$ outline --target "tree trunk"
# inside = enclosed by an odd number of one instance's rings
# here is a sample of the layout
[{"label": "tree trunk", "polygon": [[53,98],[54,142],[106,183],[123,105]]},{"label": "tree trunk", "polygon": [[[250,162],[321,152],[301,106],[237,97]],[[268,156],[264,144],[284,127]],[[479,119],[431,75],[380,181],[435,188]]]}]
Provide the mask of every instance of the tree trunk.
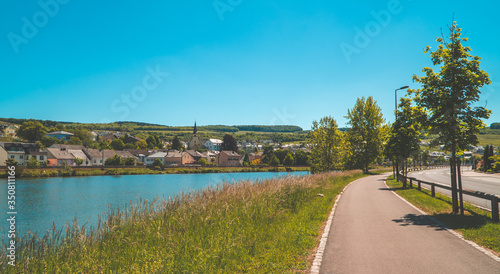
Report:
[{"label": "tree trunk", "polygon": [[394,159],[392,164],[393,168],[393,177],[394,179],[396,175],[395,174],[395,163]]},{"label": "tree trunk", "polygon": [[454,213],[459,213],[458,206],[457,183],[456,164],[456,155],[455,142],[453,142],[452,149],[452,156],[450,160],[450,165],[451,171],[450,169],[451,181],[451,186],[452,192],[451,190],[453,214]]},{"label": "tree trunk", "polygon": [[399,173],[399,160],[397,160],[395,161],[396,175],[396,182],[399,182],[399,175],[398,177]]},{"label": "tree trunk", "polygon": [[462,180],[461,175],[461,160],[459,159],[457,159],[457,170],[458,186],[460,205],[460,214],[464,216],[463,200]]}]

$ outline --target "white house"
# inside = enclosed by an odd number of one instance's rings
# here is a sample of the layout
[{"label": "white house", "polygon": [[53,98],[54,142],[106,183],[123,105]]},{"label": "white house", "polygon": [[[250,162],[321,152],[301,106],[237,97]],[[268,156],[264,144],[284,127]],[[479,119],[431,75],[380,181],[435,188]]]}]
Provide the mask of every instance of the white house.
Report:
[{"label": "white house", "polygon": [[145,164],[148,165],[152,165],[154,163],[155,159],[160,159],[162,163],[162,165],[165,165],[165,157],[166,157],[168,153],[164,152],[158,152],[156,153],[155,153],[146,157],[146,161]]},{"label": "white house", "polygon": [[223,141],[219,139],[210,139],[206,141],[204,145],[208,150],[213,151],[220,151],[223,143]]}]

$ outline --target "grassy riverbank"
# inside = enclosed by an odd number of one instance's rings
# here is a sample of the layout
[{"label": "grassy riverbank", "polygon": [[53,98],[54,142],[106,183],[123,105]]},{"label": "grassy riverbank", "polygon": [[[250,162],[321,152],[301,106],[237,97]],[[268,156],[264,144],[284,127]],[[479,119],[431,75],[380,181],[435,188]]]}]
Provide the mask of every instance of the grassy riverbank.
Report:
[{"label": "grassy riverbank", "polygon": [[[17,169],[19,178],[37,178],[60,177],[85,176],[123,175],[163,174],[178,174],[201,173],[224,173],[247,172],[273,172],[296,171],[309,171],[309,167],[293,167],[289,168],[281,167],[254,167],[256,168],[248,167],[185,167],[167,168],[163,170],[154,170],[142,167],[107,167],[103,169],[101,168],[77,168],[73,167],[59,168],[42,168],[30,169],[23,167]],[[7,178],[7,169],[0,170],[0,178]]]},{"label": "grassy riverbank", "polygon": [[395,189],[398,194],[417,207],[421,209],[436,219],[450,228],[459,232],[463,235],[465,239],[473,241],[492,250],[500,255],[500,223],[493,223],[491,220],[491,213],[476,207],[468,203],[464,203],[464,216],[452,214],[451,198],[436,192],[436,198],[432,197],[430,191],[423,189],[420,192],[417,188],[408,189],[403,189],[401,181],[397,184],[395,180],[386,181],[388,186]]},{"label": "grassy riverbank", "polygon": [[365,175],[358,171],[320,174],[308,176],[271,179],[258,183],[244,181],[234,184],[227,184],[192,193],[185,193],[167,201],[143,202],[126,212],[111,211],[95,229],[88,230],[68,227],[65,237],[59,232],[41,239],[25,239],[17,246],[18,254],[15,268],[3,263],[2,270],[9,272],[23,271],[36,273],[69,272],[87,273],[104,272],[185,273],[240,273],[244,272],[275,273],[308,272],[311,266],[314,250],[318,243],[321,230],[337,195],[348,183]]}]

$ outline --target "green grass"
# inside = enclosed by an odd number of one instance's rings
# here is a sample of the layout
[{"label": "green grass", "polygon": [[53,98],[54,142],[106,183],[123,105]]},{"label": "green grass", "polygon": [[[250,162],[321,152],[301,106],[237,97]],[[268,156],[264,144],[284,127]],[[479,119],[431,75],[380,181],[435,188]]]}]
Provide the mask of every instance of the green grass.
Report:
[{"label": "green grass", "polygon": [[492,250],[497,253],[500,253],[500,223],[493,223],[491,220],[491,213],[476,207],[468,203],[464,203],[464,215],[454,214],[452,212],[451,198],[447,196],[437,193],[435,198],[432,197],[430,191],[423,189],[420,191],[416,188],[408,189],[403,189],[401,182],[397,183],[393,180],[388,180],[387,183],[388,186],[395,189],[397,193],[414,205],[426,212],[433,217],[450,228],[459,231],[463,235],[465,239],[473,241]]},{"label": "green grass", "polygon": [[65,233],[56,231],[41,239],[36,238],[24,239],[18,246],[18,259],[16,267],[0,266],[0,271],[13,272],[20,271],[38,273],[66,272],[87,273],[103,272],[182,273],[307,273],[311,266],[315,248],[319,242],[321,229],[326,220],[338,193],[350,182],[364,176],[359,170],[341,173],[326,173],[307,176],[270,179],[262,182],[242,181],[235,184],[225,184],[199,191],[181,194],[167,201],[142,202],[126,211],[111,211],[95,229],[80,229],[76,227],[67,227]]},{"label": "green grass", "polygon": [[483,146],[489,145],[493,145],[496,147],[500,146],[500,135],[486,134],[482,135],[478,135],[477,137],[478,137],[479,144]]}]

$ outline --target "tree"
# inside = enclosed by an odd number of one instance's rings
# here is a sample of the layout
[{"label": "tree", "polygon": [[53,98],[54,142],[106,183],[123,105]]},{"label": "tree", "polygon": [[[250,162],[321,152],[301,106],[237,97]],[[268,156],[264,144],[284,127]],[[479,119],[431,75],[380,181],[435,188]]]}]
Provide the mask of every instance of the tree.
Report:
[{"label": "tree", "polygon": [[230,134],[225,134],[223,138],[222,150],[225,151],[237,151],[238,149],[237,142],[235,138]]},{"label": "tree", "polygon": [[148,143],[148,148],[150,149],[154,149],[156,145],[156,140],[153,135],[149,135],[146,139],[147,145]]},{"label": "tree", "polygon": [[344,141],[343,134],[338,128],[336,120],[330,116],[320,118],[320,122],[313,121],[312,129],[309,133],[309,141],[312,145],[311,158],[311,172],[321,172],[334,170],[343,165],[344,152],[343,154]]},{"label": "tree", "polygon": [[159,167],[163,166],[163,164],[161,160],[157,158],[153,161],[153,164],[151,164],[155,167]]},{"label": "tree", "polygon": [[397,163],[405,161],[411,156],[414,155],[420,151],[420,138],[423,129],[422,122],[425,122],[426,115],[423,109],[417,106],[412,106],[410,98],[401,98],[400,101],[399,108],[396,112],[396,121],[392,124],[384,151],[385,155],[396,163],[395,170],[397,173],[399,169]]},{"label": "tree", "polygon": [[68,144],[73,145],[82,145],[82,143],[81,139],[75,136],[73,136],[73,138],[72,136],[68,142]]},{"label": "tree", "polygon": [[300,166],[304,166],[308,165],[308,162],[309,158],[306,152],[302,150],[297,150],[295,153],[295,158],[294,156],[295,164],[296,165]]},{"label": "tree", "polygon": [[177,135],[175,136],[174,137],[172,141],[172,147],[170,147],[174,150],[181,150],[183,148],[181,143]]},{"label": "tree", "polygon": [[77,166],[81,166],[82,165],[84,160],[80,158],[75,158],[74,161]]},{"label": "tree", "polygon": [[44,136],[45,136],[47,132],[47,128],[37,121],[25,121],[19,128],[16,132],[16,135],[30,142],[41,141]]},{"label": "tree", "polygon": [[134,166],[136,163],[136,159],[133,157],[129,157],[125,159],[124,164],[126,166]]},{"label": "tree", "polygon": [[206,159],[204,158],[200,158],[198,161],[199,164],[203,166],[206,166],[208,163]]},{"label": "tree", "polygon": [[450,34],[448,42],[443,36],[436,39],[439,45],[435,52],[430,51],[430,45],[425,49],[425,53],[429,52],[434,66],[439,66],[440,71],[436,72],[431,68],[422,68],[426,76],[421,77],[414,75],[412,80],[422,84],[422,88],[408,91],[415,94],[415,102],[429,113],[427,121],[431,133],[436,134],[437,138],[433,140],[432,145],[443,144],[445,150],[451,151],[450,168],[453,212],[458,214],[457,179],[457,151],[464,150],[470,145],[478,144],[477,134],[484,125],[481,119],[487,119],[491,112],[483,107],[472,107],[473,103],[479,101],[480,93],[480,88],[491,83],[488,74],[479,67],[481,58],[470,54],[472,48],[463,46],[461,42],[465,42],[469,39],[461,37],[462,29],[454,22],[449,28]]},{"label": "tree", "polygon": [[148,147],[148,145],[146,141],[145,140],[141,140],[139,141],[138,141],[135,143],[138,148],[138,149],[143,150],[147,149]]},{"label": "tree", "polygon": [[5,162],[6,166],[19,166],[20,163],[17,160],[13,159],[7,159]]},{"label": "tree", "polygon": [[92,134],[89,130],[85,129],[77,129],[73,132],[74,136],[74,137],[78,137],[82,142],[88,142],[92,141],[94,136]]},{"label": "tree", "polygon": [[53,137],[44,136],[43,138],[42,136],[41,142],[45,148],[50,147],[55,144],[59,142],[59,140],[57,138]]},{"label": "tree", "polygon": [[483,155],[483,170],[486,171],[490,169],[492,169],[492,162],[491,157],[494,156],[494,152],[493,147],[492,145],[487,145],[484,150]]},{"label": "tree", "polygon": [[266,164],[267,164],[274,154],[274,147],[270,145],[265,145],[263,149],[263,155],[262,162]]},{"label": "tree", "polygon": [[493,123],[490,125],[490,129],[500,129],[500,123],[496,122],[497,123]]},{"label": "tree", "polygon": [[280,163],[278,158],[274,155],[273,155],[269,161],[269,165],[274,167],[278,167]]},{"label": "tree", "polygon": [[161,149],[164,147],[163,144],[158,135],[154,134],[150,134],[146,139],[147,144],[149,149],[155,149],[153,148]]},{"label": "tree", "polygon": [[125,146],[124,142],[120,139],[115,139],[111,142],[110,147],[111,145],[112,149],[117,150],[123,150]]},{"label": "tree", "polygon": [[383,130],[382,125],[385,121],[382,115],[381,109],[370,95],[365,101],[365,97],[358,98],[353,109],[348,110],[348,114],[345,118],[349,119],[348,123],[351,127],[347,133],[347,137],[349,148],[348,168],[362,168],[364,172],[368,172],[369,165],[373,162],[381,155],[383,140]]},{"label": "tree", "polygon": [[30,158],[27,162],[27,167],[30,168],[36,168],[40,167],[40,164],[38,160],[34,157],[30,157]]},{"label": "tree", "polygon": [[294,163],[294,159],[292,155],[291,154],[287,154],[287,155],[284,159],[283,164],[284,166],[288,166],[288,167],[293,165]]},{"label": "tree", "polygon": [[292,153],[288,150],[280,149],[274,151],[274,155],[276,155],[280,162],[281,163],[283,163],[286,156]]},{"label": "tree", "polygon": [[249,164],[250,163],[249,154],[248,153],[244,153],[243,163],[245,164],[245,163]]},{"label": "tree", "polygon": [[122,157],[117,154],[114,155],[114,156],[105,160],[105,165],[108,166],[118,166],[123,165],[124,161],[123,161]]}]

